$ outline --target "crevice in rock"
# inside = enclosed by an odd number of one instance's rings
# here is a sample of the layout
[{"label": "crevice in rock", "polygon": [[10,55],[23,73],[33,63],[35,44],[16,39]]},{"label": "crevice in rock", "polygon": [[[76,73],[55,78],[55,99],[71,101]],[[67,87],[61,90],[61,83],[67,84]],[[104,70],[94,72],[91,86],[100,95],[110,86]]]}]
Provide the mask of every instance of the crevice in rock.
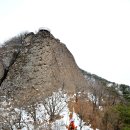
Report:
[{"label": "crevice in rock", "polygon": [[10,68],[15,62],[20,52],[20,49],[16,49],[18,50],[15,50],[12,56],[12,59],[11,59],[8,67],[7,65],[4,69],[4,74],[2,78],[0,80],[0,87],[1,85],[6,78]]}]

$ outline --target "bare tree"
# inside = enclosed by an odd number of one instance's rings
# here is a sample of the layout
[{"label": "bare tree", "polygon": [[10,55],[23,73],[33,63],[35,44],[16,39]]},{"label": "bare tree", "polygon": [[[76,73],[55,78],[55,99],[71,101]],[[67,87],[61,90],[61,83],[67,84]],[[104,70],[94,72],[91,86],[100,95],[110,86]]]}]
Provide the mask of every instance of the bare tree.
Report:
[{"label": "bare tree", "polygon": [[12,103],[10,102],[4,102],[3,106],[1,103],[0,121],[0,125],[1,129],[15,130],[13,129],[15,128],[20,129],[24,127],[25,127],[26,123],[24,119],[22,117],[22,111],[24,110],[20,109],[17,109],[12,107]]},{"label": "bare tree", "polygon": [[83,108],[86,108],[87,104],[85,102],[79,101],[77,104],[77,113],[80,120],[80,125],[79,123],[80,130],[82,130],[83,125],[84,127],[84,122],[83,121],[85,118],[87,114],[87,113],[86,109]]},{"label": "bare tree", "polygon": [[[102,90],[100,85],[99,82],[95,81],[89,83],[90,87],[90,93],[88,94],[91,94],[87,97],[90,97],[92,102],[93,106],[93,113],[96,109],[96,108],[101,101],[102,94]],[[91,95],[92,96],[90,96],[90,95]]]},{"label": "bare tree", "polygon": [[66,107],[67,98],[65,94],[61,91],[57,91],[59,92],[53,92],[52,95],[43,100],[43,104],[47,113],[48,114],[50,119],[48,120],[53,121],[55,120],[53,119],[56,119],[59,115],[62,110]]}]

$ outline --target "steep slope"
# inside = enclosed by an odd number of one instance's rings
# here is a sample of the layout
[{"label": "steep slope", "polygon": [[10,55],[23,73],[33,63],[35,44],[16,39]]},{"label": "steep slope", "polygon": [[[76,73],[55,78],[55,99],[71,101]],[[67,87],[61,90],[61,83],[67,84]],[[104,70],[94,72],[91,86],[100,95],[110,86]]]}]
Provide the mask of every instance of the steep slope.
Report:
[{"label": "steep slope", "polygon": [[[65,45],[62,43],[57,39],[52,36],[49,31],[45,30],[41,30],[36,34],[32,33],[26,34],[23,38],[19,37],[21,38],[21,42],[17,43],[19,41],[17,40],[10,44],[9,43],[1,49],[5,50],[1,53],[0,72],[0,77],[2,81],[0,86],[2,91],[8,96],[13,97],[11,96],[17,95],[14,97],[23,97],[34,90],[36,90],[38,95],[39,93],[42,95],[47,94],[56,90],[59,88],[63,88],[69,92],[76,92],[76,90],[80,88],[80,89],[87,85],[82,73],[81,72],[76,64],[74,59],[72,55]],[[3,71],[7,72],[3,75]],[[1,66],[5,66],[4,68]]]},{"label": "steep slope", "polygon": [[107,80],[94,74],[92,74],[88,72],[81,69],[81,71],[83,74],[88,84],[89,88],[92,88],[93,86],[98,87],[100,86],[100,90],[102,88],[106,89],[111,88],[109,89],[113,91],[114,89],[116,93],[117,92],[120,96],[121,95],[126,98],[126,99],[130,101],[130,86],[124,84],[120,84],[113,82]]}]

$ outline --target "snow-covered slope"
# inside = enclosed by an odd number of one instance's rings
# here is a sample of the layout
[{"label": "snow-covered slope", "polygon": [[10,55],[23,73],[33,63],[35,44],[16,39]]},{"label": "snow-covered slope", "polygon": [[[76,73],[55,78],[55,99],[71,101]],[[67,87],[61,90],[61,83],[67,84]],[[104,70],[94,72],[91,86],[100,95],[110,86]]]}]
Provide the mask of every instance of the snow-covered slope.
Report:
[{"label": "snow-covered slope", "polygon": [[[10,115],[12,111],[10,106],[8,109],[5,106],[11,104],[9,103],[4,103],[5,105],[4,108],[1,108],[1,113],[3,110],[3,117],[6,116],[10,116],[10,125],[12,126],[8,126],[13,128],[13,130],[19,130],[18,128],[22,127],[21,128],[21,130],[50,130],[48,129],[57,130],[67,130],[67,126],[69,126],[70,120],[72,120],[69,115],[71,114],[69,113],[73,113],[73,117],[72,117],[76,126],[77,126],[77,130],[80,130],[80,126],[82,126],[82,130],[94,130],[90,127],[92,126],[87,126],[85,122],[81,121],[81,120],[75,112],[70,112],[68,106],[69,96],[68,98],[67,94],[62,91],[60,91],[53,93],[51,97],[46,98],[43,102],[35,104],[35,111],[28,111],[31,109],[27,108],[29,109],[20,108],[22,109],[16,108],[15,108],[13,113],[11,116]],[[54,114],[56,118],[53,119],[55,120],[50,121],[52,112],[50,111],[54,111]],[[18,119],[20,119],[19,122],[17,121],[17,123],[14,121],[18,120]],[[37,121],[34,121],[34,114],[35,116],[35,120]],[[7,125],[8,121],[4,123]],[[6,111],[7,109],[9,111]],[[21,118],[18,118],[19,117]]]}]

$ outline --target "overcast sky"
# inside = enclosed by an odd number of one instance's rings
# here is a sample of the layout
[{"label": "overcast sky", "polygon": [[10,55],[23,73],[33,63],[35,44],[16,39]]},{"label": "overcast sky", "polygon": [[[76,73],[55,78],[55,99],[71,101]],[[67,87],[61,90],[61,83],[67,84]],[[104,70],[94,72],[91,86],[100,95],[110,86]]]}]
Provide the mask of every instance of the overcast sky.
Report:
[{"label": "overcast sky", "polygon": [[129,85],[130,85],[130,31],[130,0],[0,0],[0,43],[24,31],[37,31],[41,27],[46,27],[50,29],[53,35],[67,45],[68,48],[74,56],[77,63],[79,67],[87,71],[98,75],[108,80]]}]

